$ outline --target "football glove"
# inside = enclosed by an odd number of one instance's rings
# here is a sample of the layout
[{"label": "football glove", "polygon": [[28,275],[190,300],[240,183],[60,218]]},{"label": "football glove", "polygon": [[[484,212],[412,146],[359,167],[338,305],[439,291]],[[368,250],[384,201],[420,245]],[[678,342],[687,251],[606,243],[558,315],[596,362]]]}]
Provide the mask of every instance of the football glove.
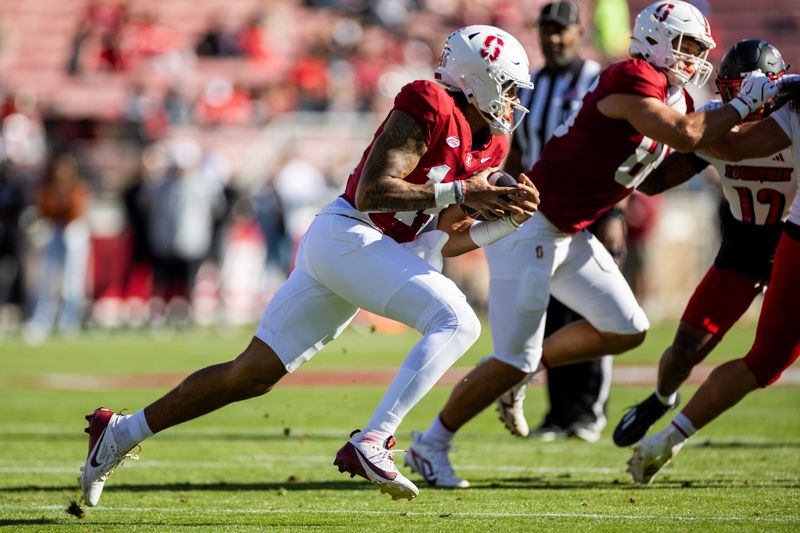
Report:
[{"label": "football glove", "polygon": [[737,111],[743,119],[760,108],[772,98],[776,95],[779,89],[779,85],[774,82],[759,69],[757,69],[747,74],[742,83],[738,96],[729,102]]}]

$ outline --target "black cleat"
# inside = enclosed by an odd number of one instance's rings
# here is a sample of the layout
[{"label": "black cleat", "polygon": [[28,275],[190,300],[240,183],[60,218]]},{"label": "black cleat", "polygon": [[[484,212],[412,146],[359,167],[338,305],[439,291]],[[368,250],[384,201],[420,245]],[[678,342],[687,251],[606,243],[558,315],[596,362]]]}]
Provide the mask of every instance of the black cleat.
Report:
[{"label": "black cleat", "polygon": [[642,402],[629,408],[616,427],[613,434],[613,440],[616,445],[620,447],[625,447],[634,444],[640,440],[645,436],[652,425],[661,418],[664,414],[673,409],[678,405],[680,397],[678,397],[673,405],[664,405],[653,393]]}]

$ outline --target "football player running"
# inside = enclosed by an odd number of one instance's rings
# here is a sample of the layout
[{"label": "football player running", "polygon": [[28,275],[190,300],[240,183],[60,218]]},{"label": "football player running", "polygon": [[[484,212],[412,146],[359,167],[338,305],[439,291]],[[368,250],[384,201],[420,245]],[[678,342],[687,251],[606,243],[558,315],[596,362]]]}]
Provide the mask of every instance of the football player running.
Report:
[{"label": "football player running", "polygon": [[[416,497],[418,488],[397,470],[392,458],[395,431],[402,419],[479,336],[481,323],[456,285],[439,272],[442,256],[456,256],[511,234],[534,213],[538,204],[538,192],[523,174],[517,187],[490,186],[486,176],[501,164],[508,150],[508,134],[515,128],[514,111],[519,107],[516,88],[530,87],[528,58],[521,44],[512,35],[492,26],[467,26],[448,36],[436,74],[437,82],[416,81],[404,86],[348,181],[343,195],[322,209],[301,240],[294,271],[268,304],[252,341],[236,359],[197,371],[163,397],[128,417],[100,407],[89,416],[89,453],[79,479],[87,505],[97,505],[107,478],[137,444],[149,436],[232,403],[267,393],[286,374],[294,371],[343,331],[360,307],[416,328],[423,336],[411,350],[363,431],[354,430],[333,461],[340,471],[364,477],[396,499]],[[487,220],[477,222],[465,216],[459,206],[474,208]],[[418,235],[437,212],[437,230]]]},{"label": "football player running", "polygon": [[[748,115],[760,108],[778,89],[764,73],[751,73],[744,81],[739,96],[716,109],[696,113],[683,87],[688,81],[702,87],[713,71],[706,54],[715,46],[707,19],[693,6],[683,1],[656,2],[643,10],[636,19],[630,51],[632,58],[611,65],[601,73],[596,86],[586,94],[581,105],[553,135],[530,174],[541,195],[540,213],[524,224],[520,231],[487,250],[490,272],[489,316],[495,354],[458,384],[441,412],[423,434],[417,434],[405,460],[433,486],[466,487],[469,483],[454,473],[447,453],[456,431],[505,392],[541,369],[623,352],[640,345],[650,324],[610,254],[585,228],[633,190],[673,149],[692,152],[718,139]],[[546,305],[550,294],[586,318],[565,326],[543,340]]]},{"label": "football player running", "polygon": [[[651,395],[628,411],[619,422],[612,437],[617,446],[627,446],[639,441],[656,421],[677,404],[679,387],[688,377],[693,367],[703,361],[769,282],[776,247],[783,230],[784,211],[792,202],[798,185],[790,148],[786,148],[766,157],[733,162],[719,159],[702,150],[697,153],[672,153],[637,189],[648,194],[655,194],[684,182],[709,165],[713,165],[721,179],[722,188],[728,207],[722,213],[722,243],[715,260],[689,301],[672,343],[662,355],[659,365],[657,387]],[[786,66],[779,51],[766,41],[752,39],[738,42],[723,57],[716,82],[721,98],[708,103],[701,110],[718,108],[737,96],[746,73],[759,69],[775,82],[785,74]],[[769,115],[775,106],[770,102],[758,112],[744,118],[746,123]]]},{"label": "football player running", "polygon": [[[658,472],[683,446],[688,438],[757,388],[764,388],[777,380],[780,376],[800,355],[800,192],[796,192],[776,250],[774,263],[758,322],[754,344],[744,357],[727,362],[714,369],[683,409],[664,430],[646,437],[634,446],[634,451],[628,463],[634,482],[649,483]],[[771,114],[768,118],[728,135],[707,149],[715,158],[727,161],[764,158],[791,147],[796,173],[800,172],[800,82],[790,80],[786,75],[782,81],[790,102]]]}]

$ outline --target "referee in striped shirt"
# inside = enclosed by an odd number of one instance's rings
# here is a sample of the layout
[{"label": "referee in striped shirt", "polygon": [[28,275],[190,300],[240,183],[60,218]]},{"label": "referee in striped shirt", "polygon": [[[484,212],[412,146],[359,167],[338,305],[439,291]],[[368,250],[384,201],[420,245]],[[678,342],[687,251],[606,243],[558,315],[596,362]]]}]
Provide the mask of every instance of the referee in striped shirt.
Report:
[{"label": "referee in striped shirt", "polygon": [[[546,65],[531,75],[535,89],[521,91],[519,95],[522,105],[530,110],[522,123],[515,131],[505,170],[513,175],[532,168],[539,156],[544,145],[554,131],[571,113],[579,108],[583,97],[595,82],[602,68],[597,62],[583,59],[577,54],[584,32],[580,24],[578,8],[573,2],[553,2],[543,6],[538,20],[541,46]],[[576,437],[591,442],[597,441],[606,423],[605,411],[611,375],[611,356],[547,370],[547,378],[550,409],[541,425],[530,433],[530,437],[548,441],[561,437]],[[616,257],[624,252],[624,223],[620,211],[615,209],[600,219],[590,228]],[[551,297],[547,312],[545,335],[549,335],[561,327],[582,317]],[[501,417],[512,432],[523,436],[528,433],[527,422],[520,420],[510,423],[509,416],[501,411]]]}]

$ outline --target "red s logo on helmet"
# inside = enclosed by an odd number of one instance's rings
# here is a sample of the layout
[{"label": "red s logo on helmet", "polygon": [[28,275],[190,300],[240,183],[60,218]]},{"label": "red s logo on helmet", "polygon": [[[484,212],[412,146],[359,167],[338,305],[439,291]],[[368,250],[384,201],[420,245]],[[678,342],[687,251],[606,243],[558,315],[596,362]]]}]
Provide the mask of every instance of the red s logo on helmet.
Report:
[{"label": "red s logo on helmet", "polygon": [[675,5],[671,3],[660,4],[655,10],[655,14],[659,22],[664,22],[670,14],[672,9],[674,9]]},{"label": "red s logo on helmet", "polygon": [[499,57],[502,51],[502,47],[505,45],[503,39],[494,35],[490,35],[485,39],[483,48],[481,48],[480,53],[481,57],[485,58],[492,62],[496,61]]}]

